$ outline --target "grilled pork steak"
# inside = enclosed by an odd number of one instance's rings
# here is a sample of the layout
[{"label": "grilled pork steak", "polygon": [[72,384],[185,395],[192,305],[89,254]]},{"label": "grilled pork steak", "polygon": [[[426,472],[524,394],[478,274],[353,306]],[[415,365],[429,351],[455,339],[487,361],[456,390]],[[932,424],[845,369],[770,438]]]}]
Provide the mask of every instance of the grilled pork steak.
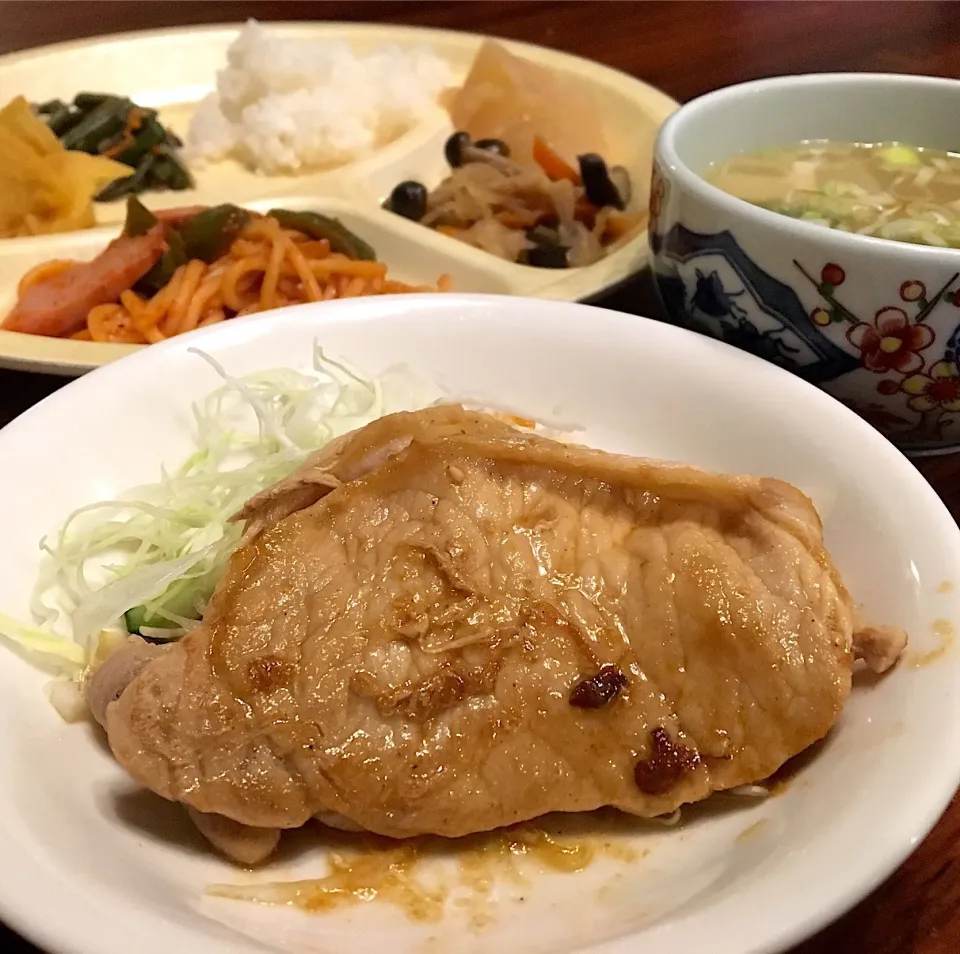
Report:
[{"label": "grilled pork steak", "polygon": [[[245,509],[249,532],[199,628],[142,666],[105,714],[109,741],[116,758],[136,780],[168,799],[257,828],[293,828],[318,815],[396,838],[426,833],[456,836],[506,825],[553,811],[581,811],[609,805],[639,816],[661,815],[722,789],[759,781],[831,730],[849,691],[859,622],[856,610],[823,546],[820,521],[809,499],[778,480],[716,475],[685,466],[621,457],[524,434],[486,416],[448,407],[385,418],[348,436]],[[902,646],[901,633],[867,628],[870,658],[889,664]]]}]

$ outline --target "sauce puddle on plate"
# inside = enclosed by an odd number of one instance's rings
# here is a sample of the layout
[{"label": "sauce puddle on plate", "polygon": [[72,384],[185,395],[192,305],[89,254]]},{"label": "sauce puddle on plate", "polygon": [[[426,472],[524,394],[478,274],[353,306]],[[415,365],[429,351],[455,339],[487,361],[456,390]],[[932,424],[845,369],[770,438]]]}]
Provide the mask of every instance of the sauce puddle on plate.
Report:
[{"label": "sauce puddle on plate", "polygon": [[[448,899],[461,908],[467,908],[472,927],[480,929],[493,919],[485,908],[497,883],[505,880],[516,886],[530,885],[527,869],[569,874],[582,871],[601,856],[627,864],[646,854],[629,846],[614,832],[569,831],[569,824],[548,825],[542,822],[522,824],[497,831],[451,840],[428,836],[403,842],[372,836],[328,832],[327,874],[320,878],[241,885],[217,884],[207,887],[207,894],[215,897],[295,907],[308,912],[324,912],[379,899],[400,907],[412,921],[435,923],[442,918]],[[428,862],[453,860],[455,874],[437,870]],[[572,827],[585,827],[581,820]]]},{"label": "sauce puddle on plate", "polygon": [[931,629],[939,641],[939,645],[925,653],[913,652],[908,653],[905,660],[912,668],[919,668],[928,666],[942,658],[952,647],[955,639],[955,628],[949,620],[940,618],[933,621]]}]

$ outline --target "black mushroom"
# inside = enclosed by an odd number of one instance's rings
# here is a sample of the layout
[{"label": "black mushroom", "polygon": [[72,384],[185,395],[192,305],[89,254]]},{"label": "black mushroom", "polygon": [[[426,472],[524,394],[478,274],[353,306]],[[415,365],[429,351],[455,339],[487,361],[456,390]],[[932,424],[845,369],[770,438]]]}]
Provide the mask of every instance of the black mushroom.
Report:
[{"label": "black mushroom", "polygon": [[464,163],[464,149],[469,146],[471,142],[470,137],[466,132],[459,131],[452,134],[446,141],[444,148],[444,154],[447,161],[451,168],[458,168]]},{"label": "black mushroom", "polygon": [[568,250],[565,246],[542,244],[526,250],[521,255],[521,263],[534,267],[545,268],[563,269],[569,267]]},{"label": "black mushroom", "polygon": [[617,666],[610,664],[604,664],[594,676],[582,680],[575,685],[569,697],[569,704],[575,708],[596,709],[600,708],[612,701],[627,685],[627,680],[624,674]]},{"label": "black mushroom", "polygon": [[477,151],[506,158],[510,156],[509,146],[503,140],[492,138],[488,138],[472,141],[468,133],[461,131],[457,131],[450,135],[446,141],[444,148],[444,155],[451,168],[458,168],[472,161],[483,160],[482,156],[477,155]]},{"label": "black mushroom", "polygon": [[626,200],[614,182],[603,158],[597,154],[585,154],[578,157],[581,178],[587,199],[594,205],[598,207],[612,207],[622,211],[626,206]]},{"label": "black mushroom", "polygon": [[535,267],[546,268],[569,268],[568,248],[561,243],[558,233],[555,229],[538,226],[526,231],[526,237],[534,246],[523,251],[519,258],[520,263]]},{"label": "black mushroom", "polygon": [[473,144],[475,148],[483,151],[497,154],[509,159],[510,153],[509,147],[503,140],[492,138],[484,138],[477,141]]},{"label": "black mushroom", "polygon": [[420,221],[426,213],[428,194],[426,187],[421,183],[410,180],[399,183],[392,191],[386,203],[386,208],[396,214],[414,221]]}]

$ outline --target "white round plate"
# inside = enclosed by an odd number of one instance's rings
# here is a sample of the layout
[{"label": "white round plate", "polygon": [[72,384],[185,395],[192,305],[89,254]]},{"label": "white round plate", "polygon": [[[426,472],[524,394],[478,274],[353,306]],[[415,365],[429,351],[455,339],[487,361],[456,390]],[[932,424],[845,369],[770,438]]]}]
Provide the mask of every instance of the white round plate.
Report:
[{"label": "white round plate", "polygon": [[755,954],[783,949],[842,913],[895,868],[930,830],[954,791],[960,771],[960,659],[950,647],[929,664],[949,626],[960,623],[960,532],[937,497],[910,463],[858,417],[798,378],[730,347],[663,324],[575,304],[485,296],[432,295],[376,298],[303,306],[235,321],[152,347],[70,384],[0,432],[0,498],[7,502],[0,546],[0,608],[23,616],[37,561],[37,541],[74,508],[157,477],[161,463],[176,464],[189,452],[189,405],[219,385],[215,372],[188,348],[202,348],[235,375],[278,366],[308,369],[313,343],[373,375],[401,362],[433,385],[543,418],[580,424],[583,441],[605,449],[787,479],[808,493],[820,507],[830,551],[871,621],[906,627],[912,642],[908,656],[889,676],[857,685],[834,732],[780,795],[762,801],[729,799],[689,809],[676,829],[624,821],[623,837],[638,849],[634,862],[602,858],[578,874],[530,874],[530,884],[497,883],[486,928],[471,928],[464,909],[450,907],[440,924],[418,924],[384,901],[319,915],[204,897],[208,883],[319,876],[324,858],[320,834],[258,874],[239,873],[199,843],[181,810],[135,788],[88,727],[63,725],[42,694],[45,678],[11,653],[0,655],[0,917],[55,954],[231,954],[320,952],[466,954],[507,951],[541,954],[587,950],[609,954]]},{"label": "white round plate", "polygon": [[[537,269],[504,261],[379,208],[395,184],[411,177],[433,187],[446,173],[442,144],[453,129],[445,112],[438,106],[432,115],[371,156],[329,171],[297,176],[257,176],[230,160],[196,170],[194,191],[145,193],[142,200],[151,208],[230,202],[263,211],[279,206],[336,214],[374,247],[395,278],[417,284],[434,284],[441,273],[451,275],[454,291],[512,294],[573,301],[593,298],[625,281],[648,263],[649,250],[645,228],[590,267],[563,270]],[[241,26],[236,24],[128,33],[42,47],[0,57],[0,106],[18,94],[35,103],[54,98],[69,100],[79,91],[105,91],[129,96],[140,105],[159,109],[160,120],[183,137],[199,101],[214,88],[217,71],[226,65],[226,52]],[[607,159],[629,169],[640,204],[649,187],[654,139],[660,125],[679,105],[671,98],[639,80],[601,64],[539,46],[500,40],[509,50],[571,79],[592,93],[608,140]],[[347,41],[358,53],[387,44],[408,48],[426,44],[450,64],[455,85],[462,83],[484,38],[475,34],[382,24],[264,23],[271,33],[282,37]],[[18,279],[30,268],[50,258],[92,259],[118,232],[124,216],[124,201],[95,206],[102,228],[50,236],[0,240],[0,321],[14,304]],[[0,366],[74,376],[135,351],[138,346],[94,343],[0,331]]]}]

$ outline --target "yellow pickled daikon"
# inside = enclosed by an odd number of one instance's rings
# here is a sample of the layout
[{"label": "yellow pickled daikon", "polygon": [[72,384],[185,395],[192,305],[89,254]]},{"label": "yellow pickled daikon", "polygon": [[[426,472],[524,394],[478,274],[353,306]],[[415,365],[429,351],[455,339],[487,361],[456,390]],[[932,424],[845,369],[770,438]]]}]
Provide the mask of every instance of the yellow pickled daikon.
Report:
[{"label": "yellow pickled daikon", "polygon": [[92,198],[106,183],[131,174],[132,170],[127,166],[109,159],[66,150],[44,121],[37,117],[23,97],[19,95],[0,111],[0,238],[53,233],[89,228],[95,224]]}]

